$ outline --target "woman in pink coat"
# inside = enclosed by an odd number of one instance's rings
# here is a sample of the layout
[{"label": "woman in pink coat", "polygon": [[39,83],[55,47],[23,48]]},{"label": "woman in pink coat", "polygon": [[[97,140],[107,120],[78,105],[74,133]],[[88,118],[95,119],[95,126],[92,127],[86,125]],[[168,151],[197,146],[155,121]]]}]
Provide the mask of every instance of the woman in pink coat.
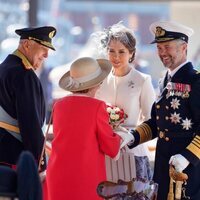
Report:
[{"label": "woman in pink coat", "polygon": [[101,181],[106,180],[105,167],[105,153],[111,157],[115,157],[119,151],[120,143],[120,137],[114,133],[108,122],[109,121],[105,103],[102,101],[94,98],[96,91],[101,83],[111,70],[111,65],[108,60],[102,59],[97,60],[87,57],[76,60],[71,66],[70,71],[63,75],[59,83],[60,87],[73,93],[59,100],[55,105],[53,109],[53,125],[54,139],[52,143],[52,152],[48,163],[46,179],[44,187],[44,200],[96,200],[101,199],[97,194],[96,190],[97,186]]}]

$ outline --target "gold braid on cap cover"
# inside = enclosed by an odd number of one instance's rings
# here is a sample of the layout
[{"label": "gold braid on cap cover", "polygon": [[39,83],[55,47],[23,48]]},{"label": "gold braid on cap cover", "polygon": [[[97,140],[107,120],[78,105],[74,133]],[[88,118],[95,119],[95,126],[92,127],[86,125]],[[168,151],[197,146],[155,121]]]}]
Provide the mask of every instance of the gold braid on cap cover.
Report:
[{"label": "gold braid on cap cover", "polygon": [[30,40],[33,40],[42,44],[48,47],[52,48],[53,47],[51,43],[46,41],[45,41],[32,37],[27,38]]}]

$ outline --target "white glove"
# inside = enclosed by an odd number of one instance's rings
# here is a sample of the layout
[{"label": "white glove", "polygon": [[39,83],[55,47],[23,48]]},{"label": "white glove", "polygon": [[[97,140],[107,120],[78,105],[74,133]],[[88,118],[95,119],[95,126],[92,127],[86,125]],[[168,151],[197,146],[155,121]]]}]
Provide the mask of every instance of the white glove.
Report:
[{"label": "white glove", "polygon": [[120,157],[120,148],[118,152],[118,154],[112,159],[115,161],[117,161]]},{"label": "white glove", "polygon": [[126,145],[131,141],[134,141],[135,140],[133,135],[126,129],[122,131],[115,131],[115,133],[121,137],[122,141],[120,147],[120,149],[124,147]]},{"label": "white glove", "polygon": [[175,168],[177,172],[181,172],[189,165],[189,161],[183,156],[181,154],[177,154],[173,156],[172,155],[169,161],[169,164],[172,164]]}]

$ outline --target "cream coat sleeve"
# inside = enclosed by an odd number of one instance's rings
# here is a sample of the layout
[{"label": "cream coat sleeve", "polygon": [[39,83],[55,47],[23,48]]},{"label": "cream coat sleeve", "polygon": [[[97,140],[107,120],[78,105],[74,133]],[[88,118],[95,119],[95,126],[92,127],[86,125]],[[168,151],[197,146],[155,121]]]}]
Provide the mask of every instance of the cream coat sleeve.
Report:
[{"label": "cream coat sleeve", "polygon": [[151,77],[149,76],[147,76],[144,82],[141,93],[140,101],[141,105],[140,104],[141,108],[141,121],[148,120],[150,117],[151,110],[153,103],[155,100],[156,94],[155,96],[155,91],[152,84],[151,79]]},{"label": "cream coat sleeve", "polygon": [[[155,100],[155,91],[152,84],[151,79],[150,75],[146,76],[144,83],[142,87],[140,99],[140,106],[141,110],[140,117],[138,123],[139,124],[145,120],[148,120],[150,117],[151,110],[153,103]],[[134,156],[149,156],[148,144],[146,143],[142,144],[141,144],[134,148],[133,148],[132,152],[136,155]]]}]

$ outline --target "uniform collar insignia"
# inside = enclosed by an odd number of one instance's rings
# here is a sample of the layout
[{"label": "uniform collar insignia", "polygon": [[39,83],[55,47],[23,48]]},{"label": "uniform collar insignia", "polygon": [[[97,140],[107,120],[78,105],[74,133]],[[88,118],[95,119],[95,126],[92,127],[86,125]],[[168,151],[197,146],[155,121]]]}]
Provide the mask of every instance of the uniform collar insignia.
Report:
[{"label": "uniform collar insignia", "polygon": [[33,66],[32,66],[28,60],[24,55],[25,54],[22,54],[19,50],[15,50],[17,51],[14,51],[13,55],[15,55],[20,58],[21,58],[24,65],[26,69],[33,69],[34,70]]}]

